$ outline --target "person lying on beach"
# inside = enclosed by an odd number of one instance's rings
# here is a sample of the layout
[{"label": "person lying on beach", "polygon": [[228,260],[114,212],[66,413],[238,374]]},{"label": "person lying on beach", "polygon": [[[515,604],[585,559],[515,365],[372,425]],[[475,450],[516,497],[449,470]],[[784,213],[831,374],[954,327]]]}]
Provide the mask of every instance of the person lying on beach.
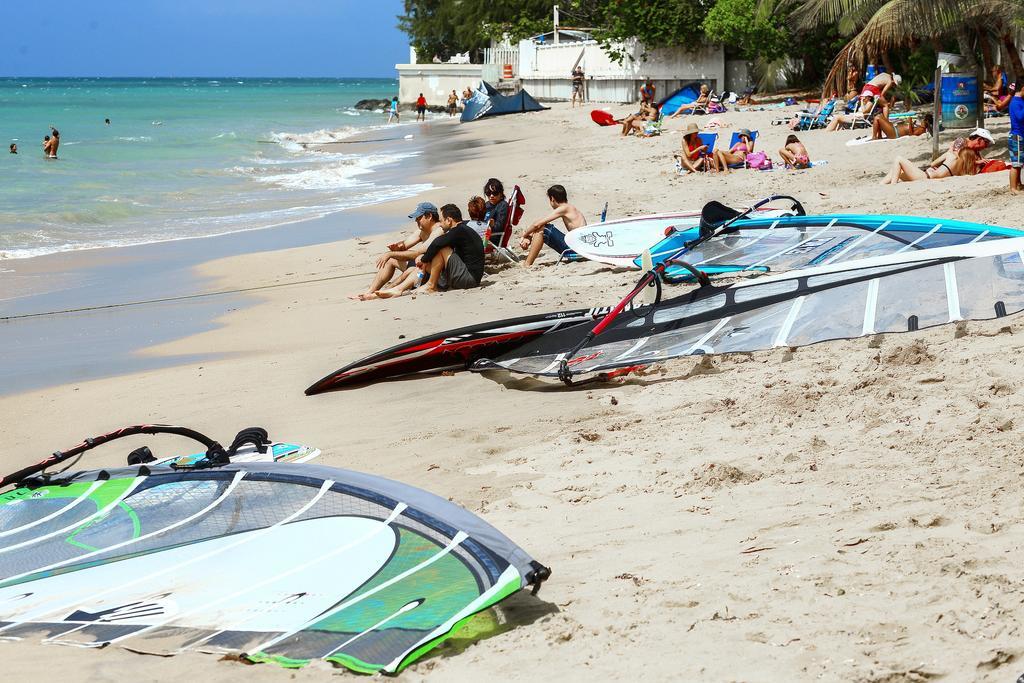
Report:
[{"label": "person lying on beach", "polygon": [[938,179],[964,175],[975,175],[978,171],[978,154],[973,150],[965,146],[957,153],[947,151],[934,160],[930,165],[919,168],[911,161],[902,157],[896,158],[890,171],[880,184],[895,184],[901,182]]},{"label": "person lying on beach", "polygon": [[484,272],[484,248],[478,234],[463,221],[460,209],[455,204],[447,204],[441,208],[443,234],[433,240],[423,255],[417,257],[416,264],[424,273],[426,284],[420,287],[420,291],[427,293],[457,289],[467,289],[479,286]]},{"label": "person lying on beach", "polygon": [[625,136],[631,133],[638,135],[643,135],[648,122],[653,122],[658,120],[660,113],[656,105],[649,103],[642,103],[640,112],[628,117],[623,121],[622,136]]},{"label": "person lying on beach", "polygon": [[676,112],[672,114],[670,118],[674,119],[682,115],[691,113],[698,108],[706,110],[710,103],[710,90],[707,84],[702,84],[700,88],[700,93],[697,99],[691,103],[682,105]]},{"label": "person lying on beach", "polygon": [[787,138],[784,146],[778,151],[787,167],[794,169],[806,169],[812,167],[807,150],[796,135],[790,134]]},{"label": "person lying on beach", "polygon": [[734,164],[739,164],[744,162],[748,154],[754,152],[754,142],[748,129],[741,129],[738,131],[739,141],[728,150],[716,150],[714,153],[714,162],[718,169],[727,174],[730,172],[729,165]]},{"label": "person lying on beach", "polygon": [[866,120],[866,115],[858,111],[851,114],[834,114],[824,130],[830,132],[835,132],[842,126],[852,126],[856,122]]},{"label": "person lying on beach", "polygon": [[927,113],[920,124],[913,118],[893,124],[888,118],[881,116],[876,117],[872,122],[872,139],[897,139],[903,137],[919,136],[931,132],[933,121],[933,114]]},{"label": "person lying on beach", "polygon": [[501,245],[505,228],[508,218],[509,205],[505,197],[503,184],[498,178],[489,178],[482,189],[484,197],[488,200],[485,206],[485,216],[484,221],[488,223],[491,242],[496,245]]},{"label": "person lying on beach", "polygon": [[684,132],[684,136],[681,145],[681,152],[673,155],[679,162],[680,170],[686,169],[687,173],[692,173],[708,169],[709,165],[714,160],[707,154],[708,146],[702,142],[699,136],[699,128],[695,123],[691,123]]},{"label": "person lying on beach", "polygon": [[371,284],[365,292],[348,296],[354,300],[369,300],[377,298],[377,293],[399,272],[405,271],[413,260],[422,255],[435,238],[440,236],[443,232],[436,206],[428,202],[420,202],[409,216],[417,224],[417,232],[403,240],[387,246],[389,250],[377,258],[376,263],[377,272]]},{"label": "person lying on beach", "polygon": [[525,230],[519,246],[528,253],[525,266],[532,266],[545,244],[560,255],[569,249],[563,232],[553,224],[560,218],[567,232],[587,225],[586,219],[582,212],[568,202],[566,189],[561,185],[556,184],[547,189],[547,195],[553,212],[534,223]]}]

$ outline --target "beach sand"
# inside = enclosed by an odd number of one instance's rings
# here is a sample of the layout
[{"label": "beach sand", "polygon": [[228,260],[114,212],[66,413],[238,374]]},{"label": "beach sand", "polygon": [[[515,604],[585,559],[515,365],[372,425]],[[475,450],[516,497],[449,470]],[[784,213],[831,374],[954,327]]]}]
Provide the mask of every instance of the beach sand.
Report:
[{"label": "beach sand", "polygon": [[[1020,445],[1023,317],[760,353],[673,361],[648,375],[608,387],[544,391],[464,373],[388,383],[307,398],[301,390],[333,369],[401,339],[500,317],[616,302],[638,276],[591,263],[555,266],[549,253],[533,270],[512,268],[487,277],[483,289],[362,303],[345,298],[366,284],[366,275],[263,290],[256,305],[226,313],[217,329],[145,350],[147,354],[207,358],[199,362],[0,397],[7,469],[116,426],[152,421],[186,424],[225,439],[244,426],[264,425],[274,437],[323,448],[322,462],[402,480],[456,501],[492,523],[554,571],[536,599],[522,593],[497,611],[509,629],[466,648],[444,647],[402,674],[402,680],[581,680],[836,681],[1013,680],[1024,668],[1024,508],[1019,493],[1024,453]],[[893,212],[1020,226],[1020,201],[1007,195],[1005,173],[884,187],[877,184],[897,153],[926,163],[931,142],[923,138],[846,148],[856,132],[799,134],[815,159],[830,163],[814,170],[679,177],[670,168],[685,120],[672,121],[659,139],[625,139],[592,123],[586,110],[556,104],[550,111],[450,126],[461,142],[475,141],[465,158],[432,170],[430,202],[463,204],[492,175],[525,189],[528,223],[546,214],[545,187],[560,182],[591,220],[608,201],[610,218],[699,207],[712,198],[740,206],[777,191],[795,195],[812,211]],[[123,679],[314,680],[331,674],[321,666],[296,673],[193,654],[169,659],[140,656],[117,648],[95,651],[0,642],[9,675],[45,673],[66,681]],[[202,265],[199,274],[228,289],[363,273],[397,231],[372,238],[234,257]],[[780,110],[722,114],[732,128],[760,128],[760,146],[775,153],[789,131],[768,125]],[[118,464],[133,445],[99,451],[89,466]],[[409,201],[377,208],[393,226],[416,202]],[[187,444],[148,439],[155,452],[171,454]],[[1005,123],[993,128],[1005,159]]]}]

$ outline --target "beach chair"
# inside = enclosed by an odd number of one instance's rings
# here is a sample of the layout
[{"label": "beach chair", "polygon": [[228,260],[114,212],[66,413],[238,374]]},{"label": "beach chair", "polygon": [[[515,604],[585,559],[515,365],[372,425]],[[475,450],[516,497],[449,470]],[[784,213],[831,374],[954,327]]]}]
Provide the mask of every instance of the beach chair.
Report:
[{"label": "beach chair", "polygon": [[[733,132],[730,141],[728,150],[730,149],[739,142],[740,138],[739,132]],[[746,167],[746,162],[740,162],[738,163],[729,165],[729,169],[741,169]],[[758,131],[752,129],[751,136],[752,141],[757,142]]]},{"label": "beach chair", "polygon": [[833,115],[837,100],[833,98],[821,106],[817,114],[804,113],[799,115],[799,119],[794,131],[804,131],[822,128],[826,127],[829,118]]},{"label": "beach chair", "polygon": [[485,241],[485,258],[489,256],[499,261],[506,262],[518,262],[521,258],[507,247],[510,240],[514,227],[518,225],[525,211],[525,198],[520,187],[515,185],[506,200],[509,206],[504,228],[498,245],[491,241],[489,232]]}]

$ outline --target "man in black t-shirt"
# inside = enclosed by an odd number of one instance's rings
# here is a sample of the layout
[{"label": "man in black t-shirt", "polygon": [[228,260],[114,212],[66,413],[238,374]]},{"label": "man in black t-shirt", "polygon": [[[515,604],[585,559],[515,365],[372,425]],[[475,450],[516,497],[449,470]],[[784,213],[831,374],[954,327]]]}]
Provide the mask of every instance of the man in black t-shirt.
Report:
[{"label": "man in black t-shirt", "polygon": [[441,207],[441,222],[444,233],[433,241],[422,256],[416,259],[416,264],[425,272],[429,272],[429,281],[419,290],[427,293],[452,289],[467,289],[479,286],[484,271],[484,250],[479,234],[462,220],[461,210],[453,203]]}]

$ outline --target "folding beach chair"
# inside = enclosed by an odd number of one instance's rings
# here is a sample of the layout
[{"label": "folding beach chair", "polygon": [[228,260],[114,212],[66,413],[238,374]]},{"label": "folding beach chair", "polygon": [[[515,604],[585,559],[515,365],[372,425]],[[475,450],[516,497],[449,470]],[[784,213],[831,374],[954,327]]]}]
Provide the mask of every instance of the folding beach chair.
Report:
[{"label": "folding beach chair", "polygon": [[490,239],[491,236],[489,232],[485,241],[485,257],[489,255],[500,261],[507,262],[517,262],[522,259],[507,247],[514,229],[518,224],[525,212],[525,198],[520,187],[515,185],[506,200],[509,206],[503,231],[497,244]]},{"label": "folding beach chair", "polygon": [[821,106],[816,114],[804,113],[799,115],[799,119],[794,131],[806,131],[826,127],[829,117],[831,117],[835,109],[837,100],[831,98],[828,102]]}]

